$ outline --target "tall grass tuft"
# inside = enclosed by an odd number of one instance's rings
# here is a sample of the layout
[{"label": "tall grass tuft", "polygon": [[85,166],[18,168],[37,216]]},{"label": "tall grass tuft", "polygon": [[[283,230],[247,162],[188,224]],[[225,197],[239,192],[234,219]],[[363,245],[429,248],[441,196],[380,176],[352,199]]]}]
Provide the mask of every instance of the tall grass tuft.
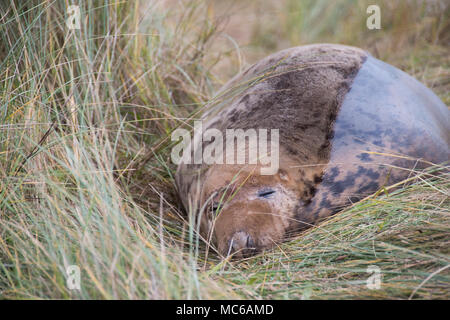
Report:
[{"label": "tall grass tuft", "polygon": [[[174,196],[172,180],[163,154],[157,156],[142,169],[134,164],[153,152],[173,128],[185,122],[185,118],[209,98],[212,87],[208,66],[203,62],[208,44],[215,31],[215,24],[207,15],[207,8],[198,1],[181,2],[174,12],[158,2],[92,1],[80,2],[81,30],[70,30],[66,24],[69,3],[65,1],[14,1],[9,4],[2,2],[0,13],[0,80],[0,176],[0,296],[8,298],[207,298],[225,296],[227,291],[210,281],[207,275],[198,271],[194,241],[185,245],[173,239],[182,229],[177,221],[166,222],[168,214],[179,215],[178,205],[166,202]],[[66,270],[69,265],[78,265],[82,274],[81,290],[69,290],[66,284]]]}]

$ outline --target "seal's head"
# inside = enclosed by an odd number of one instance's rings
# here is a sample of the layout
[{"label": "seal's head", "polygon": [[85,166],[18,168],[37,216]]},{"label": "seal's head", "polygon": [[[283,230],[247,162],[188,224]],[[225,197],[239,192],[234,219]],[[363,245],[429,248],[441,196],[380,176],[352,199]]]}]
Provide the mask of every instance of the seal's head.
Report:
[{"label": "seal's head", "polygon": [[214,234],[214,239],[221,254],[226,255],[233,254],[237,257],[243,257],[259,251],[264,248],[270,247],[275,243],[281,241],[295,222],[294,215],[295,207],[301,202],[300,197],[302,191],[299,187],[297,176],[298,168],[292,169],[289,159],[282,159],[280,167],[277,172],[271,175],[262,175],[260,165],[214,165],[209,168],[203,177],[200,195],[202,203],[206,203],[201,219],[202,234]]}]

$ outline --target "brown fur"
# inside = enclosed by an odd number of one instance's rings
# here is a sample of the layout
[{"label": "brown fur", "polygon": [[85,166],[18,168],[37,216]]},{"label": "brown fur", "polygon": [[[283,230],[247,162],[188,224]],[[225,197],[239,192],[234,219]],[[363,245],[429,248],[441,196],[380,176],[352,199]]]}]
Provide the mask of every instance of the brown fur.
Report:
[{"label": "brown fur", "polygon": [[[284,50],[262,60],[231,80],[219,93],[217,99],[207,106],[203,117],[204,129],[215,128],[223,132],[227,129],[263,129],[280,128],[280,164],[278,174],[271,176],[261,176],[257,165],[198,165],[180,164],[176,177],[179,192],[186,209],[197,212],[203,235],[216,241],[220,252],[225,255],[238,250],[237,255],[247,254],[268,247],[284,238],[290,232],[312,225],[320,219],[330,215],[353,200],[352,195],[373,192],[386,182],[389,172],[372,163],[373,168],[356,164],[364,159],[362,147],[350,139],[348,143],[341,139],[334,139],[336,118],[345,97],[354,79],[368,55],[360,49],[337,45],[313,45]],[[258,192],[269,187],[276,192],[266,199],[257,196]],[[381,157],[378,162],[393,163],[392,159]],[[221,203],[216,213],[212,212],[213,203]],[[333,143],[339,145],[337,152],[331,152]],[[395,172],[393,182],[404,176]],[[371,151],[386,151],[383,147]],[[395,142],[389,147],[396,148]]]}]

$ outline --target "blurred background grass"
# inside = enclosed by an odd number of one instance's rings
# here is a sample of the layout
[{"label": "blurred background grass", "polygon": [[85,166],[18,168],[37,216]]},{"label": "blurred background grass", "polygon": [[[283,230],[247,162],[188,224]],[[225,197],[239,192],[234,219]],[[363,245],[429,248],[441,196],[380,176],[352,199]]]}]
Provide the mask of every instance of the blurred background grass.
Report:
[{"label": "blurred background grass", "polygon": [[[280,49],[308,43],[327,42],[355,45],[411,74],[434,90],[448,106],[450,101],[449,6],[447,1],[376,1],[381,9],[381,30],[368,30],[365,25],[368,1],[298,1],[291,0],[275,1],[80,1],[82,29],[70,31],[65,24],[68,6],[77,2],[57,1],[13,1],[0,4],[0,297],[5,298],[149,299],[274,298],[449,298],[449,226],[448,173],[442,166],[426,173],[414,172],[402,189],[386,194],[382,192],[277,248],[243,261],[222,260],[198,237],[194,226],[189,224],[177,198],[173,178],[175,167],[170,161],[170,132],[179,126],[188,127],[196,114],[222,84],[249,64]],[[378,265],[384,275],[380,290],[368,290],[366,284],[368,265]],[[69,290],[66,284],[66,267],[77,264],[81,270],[81,290]]]},{"label": "blurred background grass", "polygon": [[[420,1],[416,0],[394,1],[318,0],[293,0],[267,1],[252,0],[248,1],[214,1],[212,9],[221,20],[227,22],[223,29],[239,46],[240,55],[232,53],[233,65],[242,67],[276,51],[294,46],[313,43],[337,43],[355,46],[365,49],[377,58],[392,64],[414,76],[438,93],[447,105],[449,104],[449,72],[450,14],[448,1]],[[370,30],[366,27],[367,9],[370,4],[379,5],[381,12],[381,30]],[[228,78],[240,69],[230,67],[228,62],[223,62],[221,72]],[[229,44],[228,47],[231,53],[234,46]]]}]

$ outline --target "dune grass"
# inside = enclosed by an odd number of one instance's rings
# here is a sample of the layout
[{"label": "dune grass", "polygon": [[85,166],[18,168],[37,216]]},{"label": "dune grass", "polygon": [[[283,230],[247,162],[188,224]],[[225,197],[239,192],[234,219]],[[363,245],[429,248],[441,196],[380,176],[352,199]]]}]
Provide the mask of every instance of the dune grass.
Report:
[{"label": "dune grass", "polygon": [[[278,249],[256,258],[249,259],[222,273],[231,283],[254,298],[262,297],[268,299],[324,299],[328,298],[349,299],[353,298],[366,299],[435,298],[448,299],[448,285],[450,281],[449,262],[449,244],[448,227],[450,222],[448,192],[448,174],[437,178],[433,175],[422,174],[417,177],[413,184],[388,194],[381,193],[357,204],[289,242],[281,245]],[[380,289],[368,290],[367,281],[373,274],[369,268],[375,266],[379,268],[381,279]]]},{"label": "dune grass", "polygon": [[[359,46],[414,75],[438,93],[445,103],[449,104],[448,8],[442,0],[430,6],[420,1],[391,2],[381,0],[383,30],[371,33],[365,29],[364,3],[346,0],[337,1],[322,14],[324,1],[263,1],[245,41],[236,42],[224,34],[229,26],[243,19],[239,14],[227,16],[219,14],[219,2],[189,1],[85,1],[81,7],[81,30],[69,30],[66,25],[68,1],[14,1],[0,5],[0,298],[39,299],[199,299],[246,298],[250,299],[367,298],[449,298],[450,282],[448,168],[436,167],[433,172],[419,172],[399,190],[384,192],[356,204],[344,212],[272,250],[242,261],[221,260],[211,249],[206,257],[206,245],[197,235],[195,227],[189,224],[177,198],[173,178],[175,167],[170,161],[170,132],[180,126],[188,127],[202,106],[213,97],[216,89],[243,65],[245,56],[252,60],[282,48],[312,42],[340,42]],[[81,270],[81,290],[70,290],[66,284],[66,267],[77,264]],[[378,265],[382,274],[381,289],[369,290],[366,286],[369,265]],[[269,21],[265,15],[275,10]],[[279,40],[267,39],[276,34]]]}]

